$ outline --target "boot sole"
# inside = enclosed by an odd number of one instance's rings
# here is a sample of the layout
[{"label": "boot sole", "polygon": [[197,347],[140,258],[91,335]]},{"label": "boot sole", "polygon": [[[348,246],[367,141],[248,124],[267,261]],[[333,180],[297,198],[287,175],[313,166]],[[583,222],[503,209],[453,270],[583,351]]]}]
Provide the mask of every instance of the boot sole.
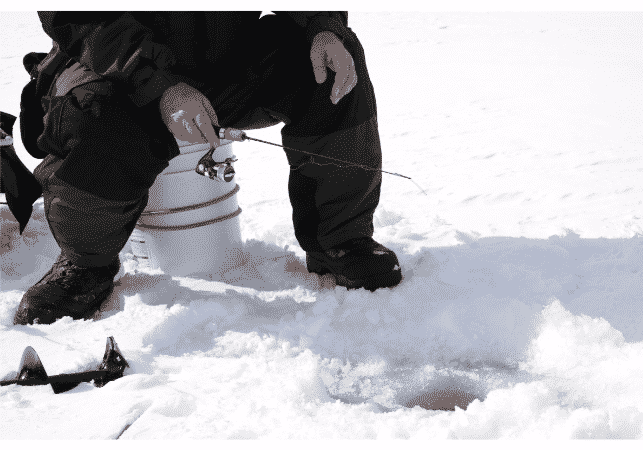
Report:
[{"label": "boot sole", "polygon": [[367,278],[361,279],[350,279],[343,275],[334,273],[327,265],[311,256],[307,255],[307,268],[310,273],[316,273],[321,276],[325,274],[330,274],[334,276],[338,286],[342,286],[348,289],[357,289],[364,288],[372,292],[380,288],[393,287],[399,284],[402,279],[402,273],[400,268],[389,272],[377,274]]}]

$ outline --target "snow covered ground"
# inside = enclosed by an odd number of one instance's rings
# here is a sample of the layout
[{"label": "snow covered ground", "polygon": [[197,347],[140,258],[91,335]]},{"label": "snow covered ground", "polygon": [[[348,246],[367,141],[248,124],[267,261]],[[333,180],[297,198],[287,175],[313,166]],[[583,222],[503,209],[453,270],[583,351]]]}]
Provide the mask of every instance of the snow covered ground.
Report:
[{"label": "snow covered ground", "polygon": [[[138,271],[126,251],[121,255],[127,269],[97,320],[73,323],[68,317],[50,325],[12,326],[12,318],[23,293],[53,262],[42,247],[48,233],[39,204],[23,240],[4,253],[0,305],[0,379],[13,378],[24,347],[36,348],[49,374],[92,369],[101,361],[106,336],[114,336],[130,365],[124,377],[99,389],[88,383],[56,396],[49,387],[0,387],[1,438],[111,439],[184,438],[365,438],[392,439],[473,438],[641,438],[643,434],[643,157],[643,44],[642,13],[350,13],[350,24],[363,42],[377,97],[385,169],[412,177],[428,195],[409,181],[385,174],[374,238],[398,252],[405,279],[395,289],[348,291],[308,273],[292,229],[287,191],[288,166],[281,150],[257,143],[234,144],[246,265],[219,280],[175,277]],[[49,51],[49,42],[34,14],[2,13],[0,17],[0,110],[18,115],[20,90],[28,79],[20,60],[29,51]],[[248,133],[254,137],[279,143],[279,127]],[[16,129],[16,148],[32,170],[38,162],[26,156]]]}]

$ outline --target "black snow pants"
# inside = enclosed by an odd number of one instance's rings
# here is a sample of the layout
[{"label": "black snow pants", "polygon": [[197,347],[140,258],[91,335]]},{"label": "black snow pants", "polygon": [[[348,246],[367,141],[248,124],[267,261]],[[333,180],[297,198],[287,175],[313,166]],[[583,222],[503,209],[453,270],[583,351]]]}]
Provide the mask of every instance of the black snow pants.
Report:
[{"label": "black snow pants", "polygon": [[[248,66],[236,71],[226,67],[221,67],[222,76],[212,73],[212,83],[183,79],[208,96],[216,112],[221,126],[243,129],[259,128],[283,122],[282,137],[283,145],[320,155],[315,157],[296,152],[285,151],[291,169],[288,187],[296,238],[304,251],[323,251],[356,237],[371,237],[373,233],[373,214],[379,202],[382,173],[349,166],[341,167],[330,163],[322,155],[381,169],[381,152],[373,88],[368,75],[363,48],[354,33],[343,43],[354,59],[359,83],[336,106],[329,100],[335,75],[329,68],[327,80],[321,85],[316,83],[310,58],[310,45],[306,40],[303,31],[273,16],[262,19],[262,25],[271,27],[266,39],[259,43]],[[51,99],[59,105],[49,111],[58,115],[46,131],[49,155],[33,172],[43,186],[46,212],[50,227],[64,255],[80,266],[102,266],[113,260],[124,246],[147,202],[147,192],[158,174],[166,168],[168,159],[176,155],[176,146],[160,118],[157,104],[137,109],[124,95],[114,92],[103,95],[87,93],[81,87],[64,96]]]}]

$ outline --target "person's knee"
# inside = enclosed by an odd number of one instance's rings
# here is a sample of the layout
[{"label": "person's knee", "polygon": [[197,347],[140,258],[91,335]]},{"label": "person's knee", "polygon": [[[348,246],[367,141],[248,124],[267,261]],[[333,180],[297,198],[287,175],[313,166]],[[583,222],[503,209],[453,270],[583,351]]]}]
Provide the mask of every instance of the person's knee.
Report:
[{"label": "person's knee", "polygon": [[62,164],[63,160],[53,155],[48,155],[33,171],[34,176],[43,188],[43,192],[47,190],[48,182],[49,179]]}]

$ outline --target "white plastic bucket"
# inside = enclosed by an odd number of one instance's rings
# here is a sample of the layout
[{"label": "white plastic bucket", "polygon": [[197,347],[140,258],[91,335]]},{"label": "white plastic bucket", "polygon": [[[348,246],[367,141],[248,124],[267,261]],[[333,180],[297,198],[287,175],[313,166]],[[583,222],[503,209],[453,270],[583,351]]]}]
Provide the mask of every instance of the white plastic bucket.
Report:
[{"label": "white plastic bucket", "polygon": [[[170,161],[170,165],[159,175],[149,191],[148,203],[130,239],[132,252],[140,267],[151,269],[161,269],[164,273],[174,276],[181,276],[198,273],[219,275],[241,264],[242,247],[239,218],[240,210],[236,195],[239,189],[235,179],[229,182],[219,182],[195,173],[198,160],[210,149],[207,144],[184,145],[179,141],[181,154]],[[213,157],[222,161],[229,157],[233,157],[231,143],[217,147]]]}]

